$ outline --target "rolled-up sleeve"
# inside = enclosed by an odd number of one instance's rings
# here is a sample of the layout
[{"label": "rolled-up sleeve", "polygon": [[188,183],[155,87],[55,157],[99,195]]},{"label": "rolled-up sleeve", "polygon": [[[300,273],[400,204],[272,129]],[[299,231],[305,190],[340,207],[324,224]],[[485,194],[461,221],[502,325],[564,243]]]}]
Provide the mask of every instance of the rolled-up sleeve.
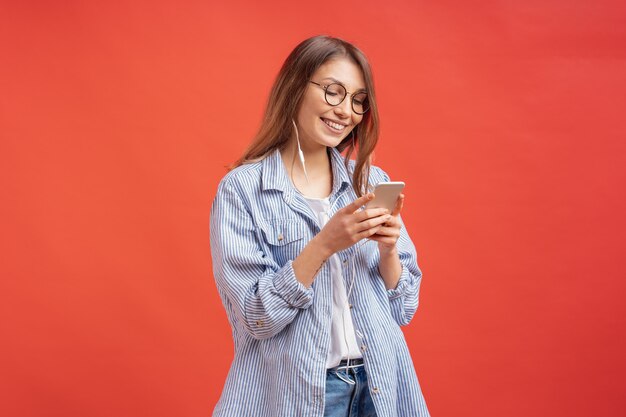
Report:
[{"label": "rolled-up sleeve", "polygon": [[419,302],[419,291],[422,277],[422,273],[417,263],[417,254],[403,224],[402,225],[401,234],[397,244],[402,270],[400,278],[396,288],[387,290],[391,312],[391,314],[398,324],[402,326],[409,324],[416,312]]},{"label": "rolled-up sleeve", "polygon": [[[396,244],[402,268],[401,276],[395,289],[387,290],[387,295],[389,300],[390,312],[395,321],[401,326],[409,324],[417,310],[419,302],[419,293],[422,276],[422,272],[417,263],[417,254],[414,245],[409,236],[401,216],[399,218],[401,225],[400,236]],[[390,181],[389,175],[377,167],[373,167],[373,183],[375,184],[381,181]],[[370,267],[375,270],[375,273],[379,276],[378,268],[380,259],[379,254],[375,259],[375,264]]]},{"label": "rolled-up sleeve", "polygon": [[296,279],[291,260],[279,267],[276,261],[264,253],[253,219],[244,204],[236,185],[225,179],[220,183],[211,211],[210,232],[212,263],[216,284],[228,311],[232,312],[231,322],[240,327],[256,339],[265,339],[274,336],[291,323],[301,309],[306,309],[312,304],[313,290],[306,287]]}]

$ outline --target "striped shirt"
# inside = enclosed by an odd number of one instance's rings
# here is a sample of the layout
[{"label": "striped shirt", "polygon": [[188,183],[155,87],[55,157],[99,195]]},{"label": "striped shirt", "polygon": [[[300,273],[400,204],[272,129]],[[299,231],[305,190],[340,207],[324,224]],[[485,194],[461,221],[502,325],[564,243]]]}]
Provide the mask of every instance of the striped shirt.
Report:
[{"label": "striped shirt", "polygon": [[[326,368],[333,368],[340,365],[341,360],[346,359],[362,358],[353,324],[349,300],[349,293],[344,284],[344,280],[341,262],[337,254],[333,254],[327,261],[330,266],[330,275],[332,284],[333,310],[330,329],[330,337],[329,350],[326,362]],[[329,198],[320,199],[305,197],[305,199],[316,215],[318,219],[320,227],[324,227],[329,220],[330,205]],[[355,280],[351,277],[348,289],[353,286]]]},{"label": "striped shirt", "polygon": [[[332,309],[332,284],[329,264],[325,263],[319,271],[311,287],[307,288],[296,279],[292,263],[308,242],[320,229],[315,214],[290,181],[278,150],[261,161],[241,166],[228,173],[221,181],[211,211],[211,248],[215,281],[231,327],[234,341],[234,358],[213,416],[303,417],[321,417],[324,413],[326,362],[329,350]],[[353,323],[366,369],[373,402],[379,417],[416,417],[429,416],[405,339],[400,327],[409,323],[416,311],[422,273],[417,264],[417,255],[404,225],[397,246],[402,266],[401,276],[396,289],[387,291],[378,270],[379,256],[376,241],[365,241],[337,253],[341,260],[346,287],[353,273],[356,281],[350,298]],[[356,199],[342,156],[336,149],[330,149],[333,183],[330,199],[331,215]],[[389,176],[377,167],[371,167],[370,184],[389,180]]]}]

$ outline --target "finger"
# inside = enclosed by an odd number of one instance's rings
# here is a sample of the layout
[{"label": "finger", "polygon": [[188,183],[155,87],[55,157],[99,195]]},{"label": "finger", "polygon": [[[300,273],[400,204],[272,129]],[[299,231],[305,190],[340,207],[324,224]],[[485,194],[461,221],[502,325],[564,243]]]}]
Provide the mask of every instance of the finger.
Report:
[{"label": "finger", "polygon": [[383,225],[377,230],[377,231],[375,235],[379,237],[385,237],[390,235],[389,228],[388,228]]},{"label": "finger", "polygon": [[377,233],[369,237],[368,236],[368,240],[374,241],[380,243],[384,243],[388,244],[391,242],[388,242],[389,238],[385,236],[382,236]]},{"label": "finger", "polygon": [[375,241],[382,244],[390,246],[395,245],[397,244],[397,240],[393,238],[391,238],[387,236],[383,236],[378,233],[377,233],[367,238],[370,240]]},{"label": "finger", "polygon": [[400,219],[392,214],[389,216],[391,216],[389,220],[385,223],[385,226],[398,228],[399,230],[401,227]]},{"label": "finger", "polygon": [[370,238],[375,235],[381,226],[377,226],[367,229],[366,229],[356,234],[357,241],[359,241],[365,238]]},{"label": "finger", "polygon": [[351,203],[344,207],[341,211],[352,214],[356,212],[362,206],[374,198],[374,194],[372,193],[368,193],[358,198]]},{"label": "finger", "polygon": [[385,215],[389,213],[389,210],[388,210],[384,208],[373,208],[371,209],[367,209],[360,211],[355,214],[355,218],[356,222],[361,222],[370,218],[379,217],[377,216]]},{"label": "finger", "polygon": [[403,206],[404,198],[405,197],[404,194],[400,194],[396,202],[396,205],[392,213],[393,216],[397,216],[401,211]]},{"label": "finger", "polygon": [[383,225],[383,224],[391,219],[391,215],[387,214],[382,216],[371,218],[363,221],[357,224],[355,230],[360,233],[366,230],[379,227]]},{"label": "finger", "polygon": [[380,227],[376,233],[376,235],[394,238],[394,239],[398,239],[400,235],[400,232],[398,228],[394,227],[388,227],[384,225]]}]

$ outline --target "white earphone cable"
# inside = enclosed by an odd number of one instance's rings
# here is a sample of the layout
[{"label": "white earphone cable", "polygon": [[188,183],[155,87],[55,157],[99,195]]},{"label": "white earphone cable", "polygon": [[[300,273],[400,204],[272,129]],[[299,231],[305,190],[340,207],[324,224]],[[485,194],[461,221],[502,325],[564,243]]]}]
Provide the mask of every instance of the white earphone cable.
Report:
[{"label": "white earphone cable", "polygon": [[294,127],[298,149],[298,153],[299,157],[305,176],[307,183],[308,184],[309,184],[309,180],[308,175],[306,170],[304,154],[301,148],[300,142],[299,139],[299,134],[297,126],[294,120],[292,118],[292,123]]}]

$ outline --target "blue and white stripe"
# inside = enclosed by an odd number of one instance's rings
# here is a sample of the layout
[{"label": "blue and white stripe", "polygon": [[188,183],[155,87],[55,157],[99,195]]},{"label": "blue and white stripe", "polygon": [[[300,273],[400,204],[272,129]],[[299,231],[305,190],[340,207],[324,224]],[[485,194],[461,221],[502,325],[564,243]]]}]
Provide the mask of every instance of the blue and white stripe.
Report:
[{"label": "blue and white stripe", "polygon": [[[328,263],[320,269],[312,286],[308,289],[297,281],[291,262],[319,230],[318,222],[306,201],[291,185],[279,152],[276,151],[261,161],[241,166],[228,173],[221,181],[211,210],[211,248],[215,281],[233,331],[235,354],[221,397],[214,411],[214,416],[257,416],[261,417],[294,416],[323,417],[326,372],[325,365],[328,352],[332,309],[332,283]],[[365,363],[371,395],[379,417],[394,416],[420,417],[429,415],[401,328],[410,322],[417,308],[421,275],[414,246],[403,226],[398,247],[403,268],[398,288],[387,291],[378,271],[379,254],[375,242],[369,242],[339,252],[345,279],[356,278],[351,296],[353,321]],[[356,199],[342,156],[334,149],[330,149],[334,182],[330,198],[331,214]],[[372,184],[389,180],[387,174],[372,166],[370,178]]]}]

